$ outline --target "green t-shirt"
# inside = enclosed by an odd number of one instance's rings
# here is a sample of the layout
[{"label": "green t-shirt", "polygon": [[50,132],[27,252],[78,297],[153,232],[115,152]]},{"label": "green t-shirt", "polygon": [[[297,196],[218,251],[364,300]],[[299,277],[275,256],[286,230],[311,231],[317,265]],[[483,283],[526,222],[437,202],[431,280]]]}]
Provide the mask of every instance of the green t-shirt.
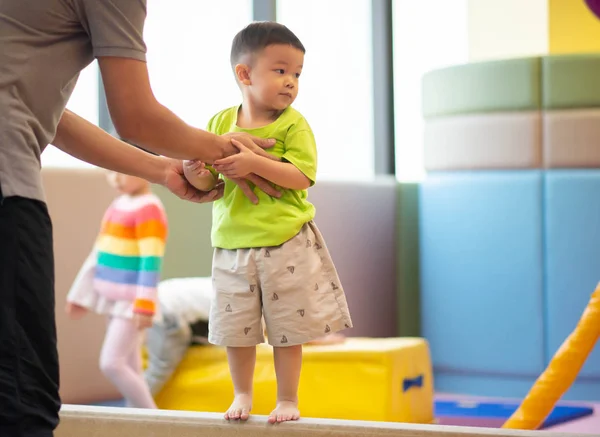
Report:
[{"label": "green t-shirt", "polygon": [[[225,182],[224,196],[213,204],[212,244],[216,248],[230,249],[277,246],[287,241],[297,234],[304,224],[312,220],[315,215],[315,208],[307,199],[307,190],[294,190],[277,187],[283,194],[280,198],[272,197],[250,184],[259,201],[256,205],[250,201],[236,184],[221,175]],[[252,129],[245,129],[237,126],[237,117],[239,105],[219,112],[209,122],[207,130],[219,135],[231,132],[245,132],[261,138],[275,138],[276,145],[266,151],[295,166],[314,184],[316,179],[317,163],[316,145],[313,133],[305,118],[295,109],[288,107],[277,120],[266,126]]]}]

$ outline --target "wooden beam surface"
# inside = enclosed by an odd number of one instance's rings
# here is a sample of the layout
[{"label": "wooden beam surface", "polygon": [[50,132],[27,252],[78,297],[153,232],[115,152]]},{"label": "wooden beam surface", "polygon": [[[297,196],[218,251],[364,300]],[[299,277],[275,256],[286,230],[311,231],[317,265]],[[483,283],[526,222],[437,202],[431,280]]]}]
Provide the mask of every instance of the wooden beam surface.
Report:
[{"label": "wooden beam surface", "polygon": [[[223,419],[223,414],[160,410],[144,410],[124,408],[96,407],[73,405],[64,405],[61,411],[61,423],[55,433],[55,437],[262,437],[269,436],[292,437],[454,437],[540,437],[540,431],[528,431],[413,424],[318,419],[304,418],[299,421],[275,425],[266,424],[266,416],[253,416],[247,423],[229,423]],[[577,434],[542,432],[543,437],[590,437],[583,434]]]}]

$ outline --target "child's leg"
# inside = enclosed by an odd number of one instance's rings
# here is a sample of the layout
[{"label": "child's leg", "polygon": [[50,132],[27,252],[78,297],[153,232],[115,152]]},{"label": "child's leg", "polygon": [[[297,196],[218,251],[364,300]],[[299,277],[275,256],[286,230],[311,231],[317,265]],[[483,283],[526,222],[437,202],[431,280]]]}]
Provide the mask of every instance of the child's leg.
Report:
[{"label": "child's leg", "polygon": [[269,423],[281,422],[292,420],[298,420],[300,415],[298,407],[298,397],[297,395],[302,363],[302,345],[298,345],[287,347],[274,347],[274,361],[277,380],[277,405],[268,418]]},{"label": "child's leg", "polygon": [[275,349],[275,363],[277,371],[278,391],[278,405],[269,418],[269,422],[291,420],[297,418],[297,392],[302,356],[301,345],[320,339],[325,335],[333,334],[346,328],[350,328],[352,324],[341,284],[322,237],[315,225],[311,222],[306,224],[296,236],[277,248],[264,249],[269,255],[262,257],[259,266],[264,316],[267,327],[268,341]]},{"label": "child's leg", "polygon": [[[141,373],[142,370],[141,351],[139,348],[132,348],[129,356],[127,360],[128,365],[132,369],[137,373]],[[136,408],[130,401],[126,399],[125,402],[125,406],[129,408]],[[141,347],[141,338],[138,338],[138,347]],[[140,337],[142,336],[137,336]]]},{"label": "child's leg", "polygon": [[118,389],[125,398],[128,404],[135,408],[157,408],[141,373],[138,369],[134,369],[131,364],[133,351],[139,348],[141,332],[137,328],[132,320],[114,317],[109,322],[100,358],[100,368],[105,375]]},{"label": "child's leg", "polygon": [[257,281],[255,273],[255,251],[246,249],[232,250],[215,249],[213,260],[213,281],[215,292],[211,305],[209,320],[209,343],[227,347],[228,360],[234,388],[234,400],[225,415],[225,419],[248,419],[252,402],[252,389],[256,355],[256,345],[264,341],[261,325],[261,298],[260,285]]},{"label": "child's leg", "polygon": [[128,361],[131,368],[138,374],[142,375],[143,366],[142,365],[142,357],[141,350],[144,336],[144,332],[138,330],[138,334],[135,341],[135,347],[132,346]]},{"label": "child's leg", "polygon": [[225,419],[236,419],[247,420],[251,411],[252,401],[253,377],[255,367],[256,355],[256,346],[251,347],[227,347],[227,352],[230,371],[234,388],[234,400],[229,409],[225,414]]}]

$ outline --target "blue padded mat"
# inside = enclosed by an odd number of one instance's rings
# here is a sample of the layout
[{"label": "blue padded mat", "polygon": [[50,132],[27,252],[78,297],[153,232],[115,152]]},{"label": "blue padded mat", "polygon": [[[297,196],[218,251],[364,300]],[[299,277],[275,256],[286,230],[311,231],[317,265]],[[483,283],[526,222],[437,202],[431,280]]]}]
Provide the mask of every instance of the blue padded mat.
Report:
[{"label": "blue padded mat", "polygon": [[[502,419],[507,419],[514,413],[520,404],[514,403],[501,403],[462,401],[435,401],[435,417],[462,417],[479,418]],[[589,407],[566,405],[557,405],[544,422],[541,429],[570,421],[593,414],[593,408]]]},{"label": "blue padded mat", "polygon": [[[536,170],[514,171],[431,172],[420,186],[420,233],[421,335],[429,341],[434,369],[470,375],[504,375],[523,378],[537,377],[545,368],[543,310],[543,286],[542,173]],[[519,399],[526,393],[514,391],[503,395]],[[447,387],[438,387],[438,391],[449,392]]]}]

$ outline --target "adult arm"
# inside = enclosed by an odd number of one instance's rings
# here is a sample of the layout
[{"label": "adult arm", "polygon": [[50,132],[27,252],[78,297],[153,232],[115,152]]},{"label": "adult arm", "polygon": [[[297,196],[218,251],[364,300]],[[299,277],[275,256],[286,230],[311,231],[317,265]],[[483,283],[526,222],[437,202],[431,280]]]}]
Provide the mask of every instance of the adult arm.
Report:
[{"label": "adult arm", "polygon": [[[108,1],[88,0],[81,0],[75,4],[75,10],[85,31],[89,36],[94,56],[98,60],[111,117],[120,136],[158,154],[179,159],[199,159],[211,163],[216,159],[236,152],[229,138],[220,137],[190,126],[158,102],[154,96],[151,89],[146,62],[146,46],[143,35],[147,12],[146,0],[112,0]],[[254,143],[264,144],[266,141],[252,140],[248,135],[243,142],[256,153],[265,152]],[[270,148],[272,143],[263,145]]]},{"label": "adult arm", "polygon": [[[146,63],[135,59],[120,57],[100,57],[98,61],[104,85],[108,105],[112,120],[119,135],[158,154],[180,159],[198,160],[211,164],[218,159],[236,153],[237,149],[231,143],[232,135],[220,136],[188,125],[171,111],[157,101],[152,91]],[[240,133],[234,137],[255,153],[267,157],[271,157],[262,149],[274,146],[274,141],[270,139],[261,139],[245,133]]]},{"label": "adult arm", "polygon": [[[189,126],[157,101],[151,89],[146,62],[146,45],[143,38],[143,30],[146,17],[146,0],[112,0],[108,2],[93,0],[81,0],[82,7],[77,9],[83,26],[90,38],[94,54],[98,60],[111,117],[120,136],[156,153],[178,159],[197,159],[210,163],[219,158],[236,152],[230,143],[234,137],[255,153],[270,157],[261,147],[267,148],[275,145],[273,140],[255,138],[245,133],[220,136]],[[247,178],[261,188],[266,186],[268,191],[272,191],[267,182],[258,177]],[[253,196],[246,181],[242,180],[238,183],[245,188],[244,192]]]},{"label": "adult arm", "polygon": [[59,123],[52,145],[77,158],[100,167],[126,174],[140,177],[154,183],[162,185],[181,198],[196,202],[206,202],[215,200],[223,195],[223,184],[208,192],[201,192],[190,185],[183,175],[183,168],[182,161],[152,155],[119,140],[67,109],[63,114]]},{"label": "adult arm", "polygon": [[[250,151],[260,156],[273,160],[278,159],[262,149],[274,146],[274,140],[255,137],[243,132],[230,133],[219,135],[189,126],[156,100],[151,90],[146,63],[134,59],[110,57],[99,58],[108,104],[115,127],[121,136],[154,152],[175,158],[198,161],[211,164],[218,159],[237,153],[238,149],[231,142],[236,140],[244,145]],[[281,193],[259,176],[250,174],[246,178],[233,180],[253,203],[257,203],[258,199],[248,184],[249,180],[269,196],[280,197]]]}]

